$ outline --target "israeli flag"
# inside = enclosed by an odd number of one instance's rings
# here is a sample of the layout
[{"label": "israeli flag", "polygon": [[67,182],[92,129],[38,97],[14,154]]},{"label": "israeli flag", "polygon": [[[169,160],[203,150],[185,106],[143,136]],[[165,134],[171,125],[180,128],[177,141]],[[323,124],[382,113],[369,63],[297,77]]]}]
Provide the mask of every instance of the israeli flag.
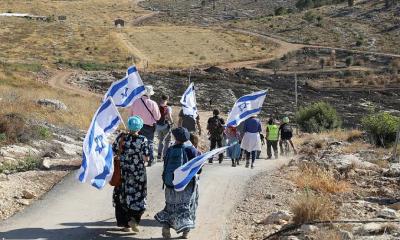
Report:
[{"label": "israeli flag", "polygon": [[120,80],[113,83],[110,87],[106,94],[105,93],[104,99],[105,101],[108,97],[112,98],[116,106],[124,108],[128,107],[137,99],[142,96],[145,92],[145,88],[142,80],[135,66],[128,67],[128,69],[124,78]]},{"label": "israeli flag", "polygon": [[174,189],[177,191],[183,191],[190,182],[191,180],[198,172],[203,166],[206,162],[207,160],[216,155],[219,154],[231,146],[226,146],[224,147],[218,148],[213,150],[194,158],[190,161],[178,168],[174,171],[174,181],[173,179]]},{"label": "israeli flag", "polygon": [[188,116],[192,116],[195,120],[197,118],[198,114],[195,92],[194,85],[192,82],[182,96],[180,102],[182,104],[183,114]]},{"label": "israeli flag", "polygon": [[227,122],[227,127],[234,126],[238,126],[239,124],[252,116],[259,114],[261,111],[262,106],[264,101],[267,94],[267,90],[262,90],[264,91],[255,92],[241,97],[237,100],[229,114]]},{"label": "israeli flag", "polygon": [[111,97],[108,97],[101,105],[95,114],[92,121],[83,143],[83,157],[82,164],[78,172],[78,178],[80,182],[85,183],[86,181],[90,181],[91,185],[99,189],[103,188],[107,182],[111,179],[113,172],[113,158],[112,145],[108,142],[107,137],[114,132],[122,121],[122,119]]}]

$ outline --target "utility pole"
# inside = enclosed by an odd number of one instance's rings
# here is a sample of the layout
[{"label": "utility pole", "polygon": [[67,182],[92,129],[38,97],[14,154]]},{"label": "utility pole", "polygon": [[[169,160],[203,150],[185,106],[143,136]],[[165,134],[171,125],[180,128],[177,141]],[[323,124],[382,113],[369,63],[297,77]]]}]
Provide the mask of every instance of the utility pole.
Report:
[{"label": "utility pole", "polygon": [[[297,113],[298,109],[298,81],[296,72],[294,76],[295,80],[295,110]],[[299,133],[299,126],[297,123],[296,130],[296,135],[300,134]]]},{"label": "utility pole", "polygon": [[189,71],[189,76],[188,81],[190,86],[191,81],[191,77],[192,69],[190,66]]},{"label": "utility pole", "polygon": [[294,76],[295,80],[295,100],[296,112],[298,109],[298,83],[297,76],[296,72]]},{"label": "utility pole", "polygon": [[396,162],[398,157],[397,156],[398,152],[397,154],[398,145],[400,140],[400,124],[397,132],[396,137],[396,138],[393,148],[392,161]]}]

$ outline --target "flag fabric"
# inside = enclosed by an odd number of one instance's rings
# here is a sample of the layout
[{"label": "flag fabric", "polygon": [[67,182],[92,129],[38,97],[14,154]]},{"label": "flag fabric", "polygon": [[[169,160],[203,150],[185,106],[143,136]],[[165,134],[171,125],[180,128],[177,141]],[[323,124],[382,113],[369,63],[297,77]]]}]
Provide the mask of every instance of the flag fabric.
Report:
[{"label": "flag fabric", "polygon": [[260,91],[249,94],[241,97],[237,100],[229,114],[227,122],[227,126],[235,126],[239,125],[239,124],[252,116],[259,114],[266,96],[267,96],[267,90],[262,90],[264,91]]},{"label": "flag fabric", "polygon": [[174,178],[173,182],[175,190],[178,191],[183,191],[188,184],[189,184],[191,180],[198,172],[206,162],[207,160],[216,155],[224,151],[231,146],[226,146],[224,147],[218,148],[201,155],[194,158],[190,161],[178,168],[174,171]]},{"label": "flag fabric", "polygon": [[132,66],[127,69],[126,76],[122,79],[113,83],[110,87],[106,94],[105,93],[104,99],[105,101],[108,97],[112,98],[116,106],[124,108],[128,107],[137,99],[142,96],[145,92],[145,88],[142,80],[135,66]]},{"label": "flag fabric", "polygon": [[108,142],[107,137],[114,132],[122,121],[122,119],[111,97],[109,97],[104,101],[96,112],[93,118],[83,143],[83,158],[81,167],[78,172],[78,180],[83,183],[90,181],[91,185],[99,189],[103,188],[108,181],[110,180],[113,173],[113,156],[112,145]]},{"label": "flag fabric", "polygon": [[196,99],[194,85],[192,82],[182,96],[180,101],[182,105],[183,113],[185,115],[191,116],[195,119],[197,118],[198,114],[198,112],[196,104]]}]

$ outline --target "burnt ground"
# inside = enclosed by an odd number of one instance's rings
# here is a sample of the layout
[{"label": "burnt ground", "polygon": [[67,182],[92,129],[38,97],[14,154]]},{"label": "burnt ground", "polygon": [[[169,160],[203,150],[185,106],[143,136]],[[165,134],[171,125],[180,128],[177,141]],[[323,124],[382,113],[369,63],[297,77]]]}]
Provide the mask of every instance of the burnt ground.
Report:
[{"label": "burnt ground", "polygon": [[[296,109],[295,104],[294,79],[293,75],[283,74],[272,75],[255,70],[243,69],[235,71],[226,71],[213,67],[208,72],[200,70],[192,71],[191,78],[197,88],[197,101],[200,109],[207,110],[218,108],[225,112],[229,111],[238,97],[258,90],[268,89],[269,93],[265,101],[263,111],[260,116],[265,119],[271,116],[281,119],[284,116],[288,116],[293,117]],[[313,89],[307,85],[308,76],[303,76],[299,75],[298,92],[298,97],[299,107],[306,106],[317,101],[324,101],[328,102],[334,106],[342,117],[343,121],[345,127],[356,127],[360,123],[360,119],[367,114],[373,109],[377,110],[390,111],[400,115],[400,93],[396,90],[374,91],[375,90],[357,91],[321,91]],[[170,95],[172,105],[179,105],[179,101],[182,94],[188,85],[188,71],[168,71],[166,72],[157,72],[141,74],[145,84],[152,84],[156,92],[154,99],[158,99],[162,93]],[[82,75],[71,80],[80,85],[84,85],[97,92],[105,92],[111,83],[121,77],[123,73],[99,72],[87,72]],[[210,107],[210,100],[213,102]]]},{"label": "burnt ground", "polygon": [[250,19],[265,16],[269,16],[274,14],[275,9],[282,7],[293,10],[294,12],[296,0],[232,0],[228,1],[214,0],[147,0],[138,4],[143,8],[155,11],[159,11],[163,12],[151,21],[170,22],[176,24],[191,24],[195,23],[204,25],[213,24],[217,24],[223,21],[235,21],[241,19]]}]

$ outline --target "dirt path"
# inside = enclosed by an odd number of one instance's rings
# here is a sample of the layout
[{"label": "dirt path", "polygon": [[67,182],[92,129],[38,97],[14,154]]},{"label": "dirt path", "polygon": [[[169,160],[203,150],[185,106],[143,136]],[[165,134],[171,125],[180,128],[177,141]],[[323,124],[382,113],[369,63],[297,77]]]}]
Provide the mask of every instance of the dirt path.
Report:
[{"label": "dirt path", "polygon": [[92,92],[87,89],[83,89],[78,86],[68,83],[68,79],[74,75],[74,74],[79,73],[78,71],[68,70],[58,70],[60,71],[55,71],[53,75],[49,80],[48,78],[48,84],[55,89],[64,91],[75,94],[78,94],[82,96],[87,96],[102,97],[102,95]]},{"label": "dirt path", "polygon": [[117,32],[119,33],[115,33],[117,38],[118,39],[119,39],[122,45],[125,46],[125,47],[130,54],[135,57],[136,61],[136,66],[140,68],[142,68],[146,67],[149,61],[149,59],[137,48],[133,45],[126,34],[127,33],[121,32]]},{"label": "dirt path", "polygon": [[[268,70],[255,67],[257,64],[266,62],[274,59],[278,59],[282,57],[286,54],[290,52],[299,50],[303,48],[329,49],[339,51],[348,51],[353,53],[370,54],[391,57],[400,58],[400,54],[394,54],[377,52],[365,51],[354,50],[334,47],[317,45],[308,44],[292,43],[278,36],[273,35],[249,30],[234,28],[228,28],[229,30],[248,35],[259,37],[275,43],[280,46],[270,53],[269,52],[270,57],[259,59],[247,61],[241,61],[226,63],[219,65],[220,68],[233,69],[241,68],[245,67],[265,72],[272,73]],[[304,73],[309,71],[303,71]]]},{"label": "dirt path", "polygon": [[141,25],[144,21],[153,17],[159,14],[159,11],[154,11],[156,12],[151,12],[136,18],[132,21],[132,25],[135,26]]}]

